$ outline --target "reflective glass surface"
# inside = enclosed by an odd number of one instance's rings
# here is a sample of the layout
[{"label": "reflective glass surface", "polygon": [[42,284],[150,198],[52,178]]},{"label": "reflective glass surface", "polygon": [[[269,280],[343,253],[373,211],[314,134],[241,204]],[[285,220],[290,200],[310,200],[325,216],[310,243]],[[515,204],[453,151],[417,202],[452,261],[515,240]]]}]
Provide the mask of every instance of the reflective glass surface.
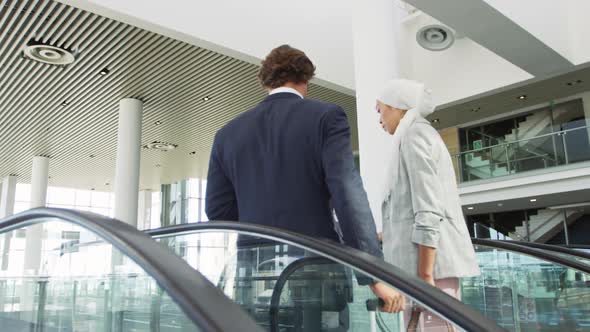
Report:
[{"label": "reflective glass surface", "polygon": [[82,228],[54,220],[47,220],[43,223],[0,234],[0,246],[2,252],[0,262],[0,330],[6,331],[199,331],[170,298],[144,270],[116,249]]},{"label": "reflective glass surface", "polygon": [[406,331],[413,314],[421,331],[460,330],[452,324],[406,296],[407,301],[404,313],[384,313],[375,311],[376,297],[366,284],[373,279],[366,274],[322,255],[282,241],[250,236],[233,231],[212,231],[159,238],[162,243],[168,246],[216,285],[253,317],[259,325],[270,331]]},{"label": "reflective glass surface", "polygon": [[590,276],[582,272],[518,253],[482,246],[475,246],[478,259],[482,274],[478,277],[461,279],[461,289],[463,302],[477,309],[506,329],[512,331],[590,331]]}]

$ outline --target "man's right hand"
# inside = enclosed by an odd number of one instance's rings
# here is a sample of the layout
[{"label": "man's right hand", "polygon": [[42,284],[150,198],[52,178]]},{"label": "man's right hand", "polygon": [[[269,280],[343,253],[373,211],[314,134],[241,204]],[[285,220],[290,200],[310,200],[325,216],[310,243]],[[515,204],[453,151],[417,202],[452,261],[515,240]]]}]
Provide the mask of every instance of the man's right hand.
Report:
[{"label": "man's right hand", "polygon": [[405,297],[400,293],[395,290],[384,283],[380,282],[376,282],[372,284],[371,283],[370,287],[374,294],[378,297],[383,300],[384,304],[380,309],[382,312],[396,313],[404,310],[405,304]]}]

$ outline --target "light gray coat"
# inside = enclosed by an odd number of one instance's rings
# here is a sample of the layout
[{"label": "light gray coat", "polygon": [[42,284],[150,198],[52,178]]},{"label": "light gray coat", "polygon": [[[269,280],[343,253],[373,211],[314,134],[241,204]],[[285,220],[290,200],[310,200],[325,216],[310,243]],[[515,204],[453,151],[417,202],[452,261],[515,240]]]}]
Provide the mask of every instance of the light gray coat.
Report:
[{"label": "light gray coat", "polygon": [[466,277],[479,275],[479,268],[460,204],[453,164],[449,153],[440,136],[427,120],[419,117],[408,129],[406,135],[401,139],[399,166],[395,187],[383,205],[383,248],[385,260],[411,273],[418,274],[418,244],[436,248],[437,250],[434,271],[434,279],[440,279],[454,277]]}]

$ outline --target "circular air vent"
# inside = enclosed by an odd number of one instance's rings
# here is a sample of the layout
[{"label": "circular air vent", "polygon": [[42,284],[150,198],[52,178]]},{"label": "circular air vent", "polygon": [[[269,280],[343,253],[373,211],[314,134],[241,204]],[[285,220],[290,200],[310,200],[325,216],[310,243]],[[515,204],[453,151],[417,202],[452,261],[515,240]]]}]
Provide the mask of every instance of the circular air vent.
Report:
[{"label": "circular air vent", "polygon": [[145,149],[154,150],[165,151],[169,151],[174,149],[178,146],[175,144],[163,142],[155,141],[154,142],[146,144],[142,147]]},{"label": "circular air vent", "polygon": [[431,51],[442,51],[448,49],[454,42],[454,35],[452,31],[448,28],[444,26],[440,25],[430,25],[422,28],[418,31],[416,37],[419,44],[424,48]]},{"label": "circular air vent", "polygon": [[74,54],[67,50],[53,46],[49,45],[37,44],[27,45],[24,49],[24,54],[30,59],[48,64],[55,65],[68,65],[74,62],[75,58]]}]

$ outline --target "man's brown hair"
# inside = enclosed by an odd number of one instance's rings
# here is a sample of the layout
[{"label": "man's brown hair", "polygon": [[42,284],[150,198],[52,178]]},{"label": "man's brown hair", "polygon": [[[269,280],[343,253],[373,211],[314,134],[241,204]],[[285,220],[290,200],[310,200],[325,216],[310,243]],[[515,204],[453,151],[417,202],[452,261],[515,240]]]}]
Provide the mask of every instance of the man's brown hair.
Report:
[{"label": "man's brown hair", "polygon": [[313,78],[315,74],[315,67],[311,61],[303,51],[293,48],[288,45],[281,45],[270,52],[262,62],[262,66],[259,71],[258,77],[262,85],[266,88],[274,89],[283,86],[286,82],[301,83],[307,82]]}]

